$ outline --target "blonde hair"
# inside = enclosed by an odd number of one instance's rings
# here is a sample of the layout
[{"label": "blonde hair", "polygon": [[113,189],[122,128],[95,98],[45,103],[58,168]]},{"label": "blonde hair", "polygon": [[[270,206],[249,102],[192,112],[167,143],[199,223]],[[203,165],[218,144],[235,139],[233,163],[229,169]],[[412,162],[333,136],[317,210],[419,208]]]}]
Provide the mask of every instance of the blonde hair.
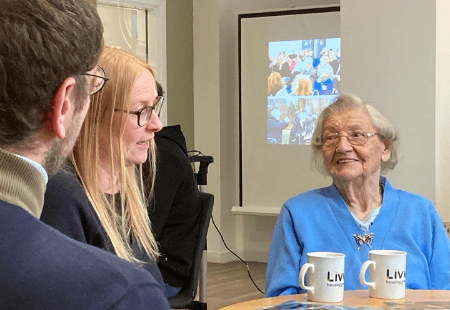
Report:
[{"label": "blonde hair", "polygon": [[295,89],[294,90],[294,94],[298,96],[312,95],[312,83],[310,79],[299,79]]},{"label": "blonde hair", "polygon": [[[146,201],[143,191],[141,164],[139,167],[139,178],[136,177],[136,166],[126,167],[122,139],[124,132],[124,118],[120,118],[119,126],[113,127],[113,117],[116,109],[120,111],[129,109],[131,105],[131,94],[134,83],[139,74],[144,70],[148,70],[154,75],[151,66],[129,53],[112,47],[105,47],[100,57],[99,63],[105,70],[109,79],[102,90],[91,98],[91,105],[72,153],[71,159],[84,187],[85,191],[109,238],[116,254],[120,257],[131,262],[141,263],[138,259],[134,257],[129,243],[130,237],[134,236],[138,244],[152,259],[156,259],[159,254],[158,247],[152,232],[146,206]],[[100,186],[100,161],[108,163],[111,170],[118,171],[118,182],[120,190],[120,202],[121,210],[117,210],[118,205],[114,195],[109,199]],[[152,139],[149,152],[151,165],[152,185],[155,175],[155,146]],[[99,134],[102,127],[109,133],[108,141],[101,141]],[[114,143],[118,143],[118,152],[114,151]],[[111,188],[115,187],[111,177]],[[99,147],[106,144],[106,150]]]},{"label": "blonde hair", "polygon": [[269,75],[268,80],[268,87],[270,88],[275,85],[279,85],[283,86],[284,85],[282,81],[280,73],[276,72],[273,72]]}]

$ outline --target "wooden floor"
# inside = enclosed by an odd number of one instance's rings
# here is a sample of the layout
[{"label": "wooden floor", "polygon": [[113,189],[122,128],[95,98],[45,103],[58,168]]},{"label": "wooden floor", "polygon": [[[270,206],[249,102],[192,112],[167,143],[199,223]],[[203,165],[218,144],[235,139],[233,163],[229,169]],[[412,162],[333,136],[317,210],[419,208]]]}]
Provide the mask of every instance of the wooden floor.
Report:
[{"label": "wooden floor", "polygon": [[[223,264],[213,263],[207,263],[207,304],[208,310],[213,310],[233,304],[249,300],[263,298],[264,296],[254,285],[248,275],[247,268],[245,264],[240,261],[235,261]],[[266,263],[248,262],[251,276],[258,287],[264,292],[264,283]]]}]

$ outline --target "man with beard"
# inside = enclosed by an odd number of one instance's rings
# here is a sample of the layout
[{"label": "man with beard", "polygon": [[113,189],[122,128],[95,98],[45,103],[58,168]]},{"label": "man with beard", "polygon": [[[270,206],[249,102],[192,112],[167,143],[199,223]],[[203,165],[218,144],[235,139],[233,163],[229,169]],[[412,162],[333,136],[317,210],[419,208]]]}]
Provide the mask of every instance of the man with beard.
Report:
[{"label": "man with beard", "polygon": [[0,0],[0,244],[0,309],[170,309],[162,288],[152,276],[141,268],[125,261],[110,253],[73,240],[39,221],[48,176],[56,172],[74,144],[89,106],[91,94],[100,91],[107,79],[105,72],[96,64],[103,45],[101,22],[94,5],[82,0]]}]

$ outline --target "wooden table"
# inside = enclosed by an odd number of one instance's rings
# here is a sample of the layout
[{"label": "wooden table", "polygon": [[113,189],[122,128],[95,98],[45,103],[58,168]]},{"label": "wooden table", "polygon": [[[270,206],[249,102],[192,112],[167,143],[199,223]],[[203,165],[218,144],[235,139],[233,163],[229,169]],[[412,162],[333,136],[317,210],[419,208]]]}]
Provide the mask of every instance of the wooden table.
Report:
[{"label": "wooden table", "polygon": [[[432,290],[406,290],[406,295],[404,299],[391,300],[374,298],[369,298],[369,290],[360,290],[356,291],[344,291],[344,301],[337,303],[329,303],[332,305],[359,306],[382,308],[385,302],[405,303],[412,302],[443,301],[450,302],[450,291]],[[265,298],[243,302],[218,309],[221,310],[228,310],[235,309],[242,310],[259,309],[273,305],[277,305],[286,301],[307,301],[306,294],[296,294],[298,295],[293,295]]]}]

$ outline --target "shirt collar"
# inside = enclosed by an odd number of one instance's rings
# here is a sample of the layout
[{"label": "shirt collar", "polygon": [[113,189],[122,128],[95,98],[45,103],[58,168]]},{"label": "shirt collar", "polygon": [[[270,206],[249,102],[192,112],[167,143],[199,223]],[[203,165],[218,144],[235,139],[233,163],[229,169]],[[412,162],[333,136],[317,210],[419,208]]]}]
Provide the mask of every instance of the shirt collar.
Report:
[{"label": "shirt collar", "polygon": [[46,185],[48,181],[48,174],[44,168],[43,167],[43,166],[31,159],[27,157],[21,155],[15,154],[13,155],[15,155],[31,164],[33,166],[40,172],[44,179]]}]

